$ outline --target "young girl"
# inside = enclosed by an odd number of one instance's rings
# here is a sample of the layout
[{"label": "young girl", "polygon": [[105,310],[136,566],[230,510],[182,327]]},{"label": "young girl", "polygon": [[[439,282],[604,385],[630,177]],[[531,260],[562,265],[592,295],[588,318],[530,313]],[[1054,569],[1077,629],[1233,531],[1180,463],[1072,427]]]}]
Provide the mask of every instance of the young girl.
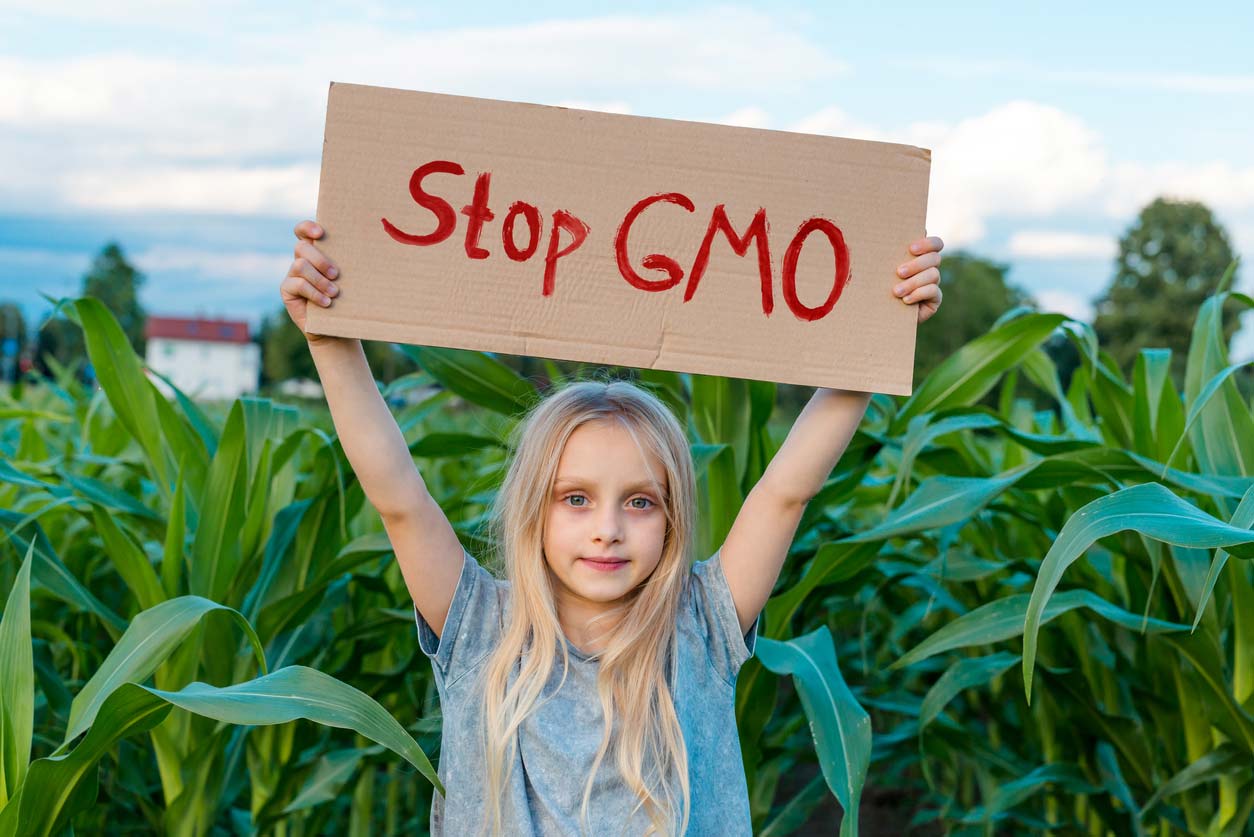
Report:
[{"label": "young girl", "polygon": [[[544,399],[518,424],[510,464],[490,518],[506,579],[496,579],[463,547],[415,467],[402,435],[378,391],[358,340],[306,335],[343,448],[369,500],[379,512],[415,606],[419,645],[431,659],[444,718],[438,770],[448,795],[432,799],[431,834],[749,835],[750,813],[734,713],[736,673],[754,651],[758,616],[772,591],[803,510],[834,468],[864,413],[869,394],[818,388],[747,499],[719,551],[692,563],[695,499],[694,467],[684,429],[658,398],[627,382],[569,384]],[[312,243],[324,233],[315,222],[297,224],[295,258],[280,287],[284,305],[303,333],[307,303],[331,305],[338,270]],[[928,237],[912,244],[895,293],[927,319],[939,306],[940,238]]]}]

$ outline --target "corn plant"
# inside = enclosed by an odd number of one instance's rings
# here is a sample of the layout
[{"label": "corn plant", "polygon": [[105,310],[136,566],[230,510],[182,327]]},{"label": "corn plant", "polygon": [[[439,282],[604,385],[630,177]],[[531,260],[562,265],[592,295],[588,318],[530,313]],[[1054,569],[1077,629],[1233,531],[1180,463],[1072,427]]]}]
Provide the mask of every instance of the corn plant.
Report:
[{"label": "corn plant", "polygon": [[[1227,290],[1235,265],[1196,319],[1183,393],[1171,381],[1169,352],[1144,349],[1127,379],[1081,321],[1018,309],[942,363],[905,399],[877,395],[837,469],[807,508],[737,691],[737,715],[756,834],[856,833],[860,821],[897,807],[913,818],[896,826],[943,833],[1254,834],[1254,413],[1237,388],[1218,319],[1228,299],[1254,308],[1251,298]],[[411,608],[385,538],[332,433],[265,399],[242,398],[217,417],[176,392],[169,402],[152,387],[106,311],[89,299],[62,303],[81,323],[102,390],[83,392],[69,370],[0,407],[0,517],[14,561],[0,564],[10,599],[0,631],[4,755],[0,827],[14,816],[37,765],[83,751],[77,786],[33,831],[123,823],[181,833],[388,833],[425,830],[434,776],[421,753],[438,745],[439,717],[428,663],[416,653]],[[424,370],[393,383],[384,394],[437,384],[435,392],[396,414],[426,481],[469,549],[482,553],[485,514],[505,463],[507,433],[541,388],[484,353],[402,346]],[[661,395],[688,428],[699,477],[699,553],[715,550],[788,429],[772,384],[640,369],[637,380]],[[375,708],[379,729],[284,712],[265,702],[239,710],[230,692],[309,683]],[[1065,389],[1044,344],[1061,329],[1082,360]],[[158,637],[141,661],[126,652],[139,637]],[[24,622],[25,572],[39,594]],[[383,716],[411,719],[401,734]]]}]

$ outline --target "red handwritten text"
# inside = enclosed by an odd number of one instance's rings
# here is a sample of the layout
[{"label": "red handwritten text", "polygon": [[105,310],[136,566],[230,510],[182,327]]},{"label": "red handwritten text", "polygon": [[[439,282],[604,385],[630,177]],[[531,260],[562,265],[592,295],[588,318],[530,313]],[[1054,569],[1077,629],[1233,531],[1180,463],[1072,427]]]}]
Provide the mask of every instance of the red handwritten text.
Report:
[{"label": "red handwritten text", "polygon": [[[836,304],[849,280],[850,254],[841,229],[827,218],[813,217],[802,222],[785,251],[782,269],[782,293],[785,304],[798,319],[811,322],[826,316]],[[741,236],[733,226],[722,203],[713,208],[707,229],[696,253],[681,301],[691,301],[707,268],[715,237],[721,232],[736,255],[746,257],[751,245],[756,246],[762,310],[767,317],[773,312],[773,272],[766,209],[759,208]],[[693,202],[680,192],[667,192],[646,197],[629,208],[614,238],[614,254],[622,278],[635,288],[653,293],[672,289],[684,279],[684,270],[674,258],[654,252],[640,260],[643,269],[660,271],[666,278],[648,279],[639,273],[628,256],[628,237],[634,223],[647,210],[659,203],[676,204],[691,214],[697,210]],[[464,175],[464,167],[452,161],[431,161],[415,169],[410,178],[409,191],[414,201],[434,214],[437,226],[430,234],[409,234],[382,217],[383,228],[397,243],[427,247],[447,240],[455,230],[458,216],[450,202],[424,191],[422,181],[429,173]],[[817,231],[827,238],[835,258],[834,283],[824,303],[814,307],[803,304],[797,296],[796,269],[806,238]],[[537,252],[543,236],[541,210],[530,202],[514,201],[502,221],[501,241],[504,254],[514,262],[525,262]],[[548,296],[555,292],[557,263],[583,245],[591,231],[587,224],[568,210],[554,210],[546,254],[541,295]],[[490,251],[480,244],[484,226],[497,218],[489,207],[491,172],[481,172],[476,179],[471,202],[459,211],[468,218],[464,242],[465,253],[469,259],[489,259]],[[520,249],[516,236],[516,223],[521,216],[526,226],[526,243]]]}]

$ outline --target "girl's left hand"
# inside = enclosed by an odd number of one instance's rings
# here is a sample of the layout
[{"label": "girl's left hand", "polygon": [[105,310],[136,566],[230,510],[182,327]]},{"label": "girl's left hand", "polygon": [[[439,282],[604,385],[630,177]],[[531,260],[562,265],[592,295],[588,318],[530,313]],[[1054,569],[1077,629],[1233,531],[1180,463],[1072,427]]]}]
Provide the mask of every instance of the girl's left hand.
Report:
[{"label": "girl's left hand", "polygon": [[940,251],[944,248],[943,241],[938,236],[930,236],[911,243],[909,250],[918,257],[901,265],[898,269],[898,275],[902,280],[894,287],[894,294],[908,304],[921,303],[918,308],[918,322],[922,323],[935,314],[942,302],[942,293],[939,286],[940,274],[938,267],[941,261]]}]

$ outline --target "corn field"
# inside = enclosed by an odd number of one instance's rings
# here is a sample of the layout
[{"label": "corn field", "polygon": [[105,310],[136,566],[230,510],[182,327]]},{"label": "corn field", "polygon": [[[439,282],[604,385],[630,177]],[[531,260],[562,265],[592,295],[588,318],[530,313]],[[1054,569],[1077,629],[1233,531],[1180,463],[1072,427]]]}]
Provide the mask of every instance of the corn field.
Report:
[{"label": "corn field", "polygon": [[[841,462],[806,511],[762,625],[757,653],[739,674],[736,708],[756,834],[857,834],[860,807],[896,806],[905,829],[929,834],[1254,835],[1254,410],[1240,394],[1219,326],[1225,300],[1254,309],[1252,298],[1221,289],[1197,313],[1182,393],[1169,378],[1170,352],[1144,349],[1127,380],[1082,321],[1018,309],[940,364],[906,399],[877,395]],[[441,721],[430,666],[417,647],[412,606],[379,520],[354,478],[334,433],[284,404],[243,397],[216,414],[182,396],[163,398],[106,307],[87,296],[57,306],[81,327],[100,388],[88,391],[65,369],[54,382],[29,378],[0,397],[0,834],[125,833],[276,835],[427,833]],[[484,515],[507,460],[503,439],[541,391],[487,354],[403,345],[422,369],[383,388],[386,397],[425,393],[394,410],[419,469],[468,549],[483,555]],[[700,481],[699,555],[712,554],[781,441],[773,384],[640,369],[637,380],[661,395],[688,429]],[[1082,360],[1065,389],[1043,343],[1061,328]]]}]

